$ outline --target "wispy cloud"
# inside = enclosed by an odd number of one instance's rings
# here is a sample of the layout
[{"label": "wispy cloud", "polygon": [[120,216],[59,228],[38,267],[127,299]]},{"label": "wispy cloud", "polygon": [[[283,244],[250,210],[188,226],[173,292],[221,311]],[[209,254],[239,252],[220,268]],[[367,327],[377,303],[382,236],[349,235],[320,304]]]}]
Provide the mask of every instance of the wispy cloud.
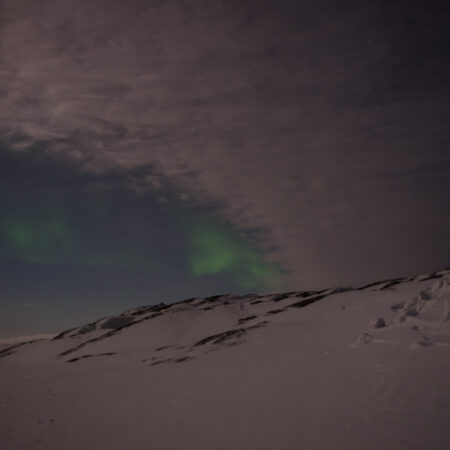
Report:
[{"label": "wispy cloud", "polygon": [[[4,140],[22,152],[35,142],[45,143],[49,152],[60,153],[94,171],[126,170],[152,167],[129,179],[137,191],[154,190],[175,189],[192,202],[218,204],[218,213],[240,229],[252,231],[259,244],[269,252],[269,259],[289,269],[292,284],[322,285],[378,277],[391,272],[427,270],[428,265],[443,263],[449,248],[442,244],[450,224],[449,213],[441,207],[449,193],[445,178],[449,173],[447,120],[449,110],[443,98],[447,51],[434,45],[448,39],[441,12],[412,7],[405,14],[380,1],[367,7],[353,1],[336,8],[329,2],[320,2],[315,6],[299,6],[294,2],[282,2],[276,8],[269,2],[174,1],[156,2],[74,2],[13,0],[4,2],[1,34],[0,109],[0,133]],[[419,18],[422,22],[411,28],[410,19]]]}]

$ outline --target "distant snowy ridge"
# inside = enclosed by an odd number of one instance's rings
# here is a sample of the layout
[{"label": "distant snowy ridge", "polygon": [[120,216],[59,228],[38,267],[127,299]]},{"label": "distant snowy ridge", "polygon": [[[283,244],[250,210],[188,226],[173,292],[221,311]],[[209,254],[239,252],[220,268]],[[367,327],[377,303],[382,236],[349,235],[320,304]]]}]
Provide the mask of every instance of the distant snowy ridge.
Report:
[{"label": "distant snowy ridge", "polygon": [[[389,279],[375,282],[356,288],[347,287],[333,288],[316,291],[293,291],[263,295],[251,294],[242,296],[229,294],[212,296],[203,298],[193,298],[182,300],[172,304],[159,303],[161,304],[136,307],[126,311],[118,316],[106,317],[82,326],[65,331],[53,337],[55,339],[89,333],[95,330],[104,329],[118,330],[147,319],[159,316],[164,310],[175,311],[182,311],[185,305],[195,306],[202,310],[207,311],[221,305],[228,305],[232,302],[242,305],[249,304],[254,305],[269,301],[276,303],[283,301],[283,308],[295,307],[296,308],[306,306],[327,296],[343,292],[368,289],[375,290],[383,290],[391,288],[397,284],[415,281],[425,281],[440,278],[450,272],[450,268],[437,272],[410,277]],[[269,314],[276,314],[284,309],[269,311]],[[295,301],[297,298],[306,299],[301,301]],[[288,298],[291,302],[285,302]]]},{"label": "distant snowy ridge", "polygon": [[53,333],[54,334],[43,334],[27,335],[8,338],[0,339],[0,350],[5,347],[8,346],[17,344],[27,342],[45,339],[51,339],[53,338],[57,335]]},{"label": "distant snowy ridge", "polygon": [[[279,303],[279,308],[267,311],[266,315],[277,314],[284,311],[288,308],[301,308],[331,295],[343,292],[363,290],[387,290],[398,284],[417,281],[424,281],[440,278],[449,273],[450,269],[445,269],[437,272],[410,277],[389,279],[375,282],[356,288],[344,287],[313,291],[294,291],[279,293],[273,293],[265,295],[250,294],[241,296],[237,295],[216,295],[204,298],[192,298],[180,301],[169,305],[162,303],[156,305],[142,306],[128,310],[117,316],[103,318],[91,323],[69,330],[65,331],[54,337],[54,339],[60,339],[64,337],[72,337],[82,334],[86,334],[96,330],[112,330],[107,335],[111,335],[122,329],[151,318],[157,317],[165,311],[173,313],[185,310],[187,305],[194,306],[203,311],[207,311],[222,305],[239,304],[242,311],[244,306],[255,305],[262,303]],[[239,324],[256,318],[256,316],[239,318]],[[298,298],[304,299],[299,301]]]}]

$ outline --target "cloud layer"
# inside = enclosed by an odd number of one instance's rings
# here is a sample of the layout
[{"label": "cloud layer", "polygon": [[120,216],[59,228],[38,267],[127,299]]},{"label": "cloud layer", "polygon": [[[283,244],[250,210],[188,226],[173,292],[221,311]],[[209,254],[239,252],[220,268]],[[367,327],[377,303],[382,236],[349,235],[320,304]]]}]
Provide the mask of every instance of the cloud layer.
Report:
[{"label": "cloud layer", "polygon": [[447,208],[450,176],[447,88],[449,60],[447,27],[448,8],[415,6],[414,1],[406,12],[391,2],[371,2],[370,6],[348,1],[336,8],[331,1],[299,6],[298,2],[240,1],[76,1],[3,1],[1,30],[0,129],[2,140],[22,152],[37,142],[94,172],[124,171],[137,192],[170,190],[198,204],[216,204],[217,213],[239,229],[247,232],[268,254],[269,261],[280,263],[290,274],[286,284],[310,286],[351,283],[391,274],[428,270],[448,262],[450,213]]}]

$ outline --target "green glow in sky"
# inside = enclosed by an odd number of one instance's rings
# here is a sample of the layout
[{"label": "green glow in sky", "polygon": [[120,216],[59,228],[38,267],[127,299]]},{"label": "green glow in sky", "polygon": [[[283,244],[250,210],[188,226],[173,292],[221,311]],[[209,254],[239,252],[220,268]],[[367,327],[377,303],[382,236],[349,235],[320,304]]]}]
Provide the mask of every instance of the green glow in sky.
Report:
[{"label": "green glow in sky", "polygon": [[6,256],[19,260],[43,264],[50,263],[59,262],[69,258],[74,247],[74,237],[67,222],[61,212],[56,209],[53,210],[41,211],[37,214],[20,214],[14,213],[3,215],[0,219],[0,231],[6,242],[5,248]]},{"label": "green glow in sky", "polygon": [[191,273],[196,276],[220,274],[225,273],[230,274],[237,285],[249,289],[266,289],[275,288],[280,282],[280,271],[275,267],[265,262],[260,254],[243,241],[236,238],[229,234],[210,225],[198,225],[189,227],[188,234],[190,247],[189,262]]},{"label": "green glow in sky", "polygon": [[129,243],[124,236],[109,237],[103,243],[89,237],[90,230],[84,231],[76,228],[68,220],[62,208],[54,207],[50,208],[26,209],[4,212],[0,218],[0,257],[4,257],[14,260],[38,264],[47,264],[68,262],[82,266],[99,267],[109,266],[129,270],[148,270],[153,268],[154,264],[143,249],[133,243]]}]

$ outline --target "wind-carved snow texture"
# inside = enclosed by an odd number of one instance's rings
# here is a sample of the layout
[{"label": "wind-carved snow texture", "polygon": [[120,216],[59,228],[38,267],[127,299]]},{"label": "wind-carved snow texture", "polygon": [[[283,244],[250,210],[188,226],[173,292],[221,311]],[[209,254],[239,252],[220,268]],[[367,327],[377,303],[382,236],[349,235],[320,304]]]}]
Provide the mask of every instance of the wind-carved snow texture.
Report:
[{"label": "wind-carved snow texture", "polygon": [[[390,310],[395,313],[391,318],[389,324],[387,325],[384,318],[380,317],[375,318],[370,321],[371,327],[377,329],[393,326],[398,330],[402,328],[414,332],[415,339],[409,345],[409,349],[417,349],[423,347],[430,347],[434,345],[450,347],[450,329],[449,325],[450,315],[450,275],[444,274],[429,287],[418,292],[418,294],[404,302],[391,305]],[[355,348],[370,342],[379,343],[390,343],[394,344],[397,342],[388,338],[391,334],[390,330],[381,331],[371,333],[365,332],[359,336],[353,345]],[[426,280],[434,278],[428,277]]]},{"label": "wind-carved snow texture", "polygon": [[448,423],[450,405],[450,273],[448,269],[436,273],[377,282],[361,287],[240,296],[226,295],[187,299],[171,305],[161,304],[134,308],[117,316],[103,318],[61,333],[51,340],[23,342],[0,348],[0,403],[3,409],[0,424],[0,447],[8,450],[31,449],[66,450],[101,448],[116,450],[127,448],[173,450],[181,448],[212,449],[246,448],[251,449],[354,449],[383,450],[412,449],[447,450],[450,446]]}]

